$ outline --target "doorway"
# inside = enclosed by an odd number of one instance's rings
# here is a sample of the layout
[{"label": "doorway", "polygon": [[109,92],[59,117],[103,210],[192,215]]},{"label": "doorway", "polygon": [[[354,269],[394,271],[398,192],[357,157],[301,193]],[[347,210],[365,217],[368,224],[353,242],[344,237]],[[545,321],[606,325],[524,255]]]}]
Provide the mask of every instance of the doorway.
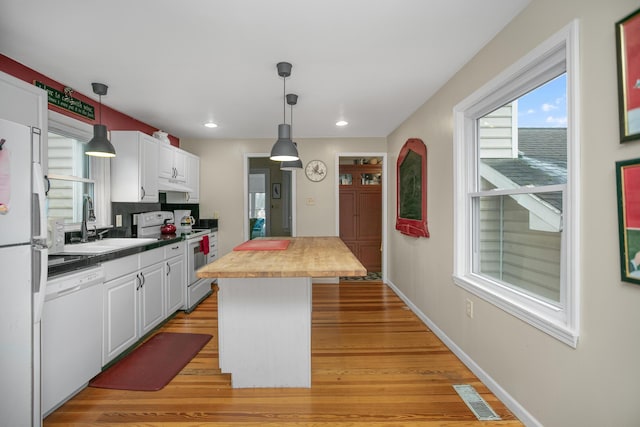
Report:
[{"label": "doorway", "polygon": [[368,153],[339,153],[336,159],[337,181],[337,211],[336,215],[338,234],[367,270],[369,274],[377,275],[382,274],[384,281],[384,273],[386,265],[386,229],[387,217],[386,198],[387,190],[386,153]]},{"label": "doorway", "polygon": [[295,228],[295,184],[295,175],[290,171],[280,171],[280,163],[270,160],[268,153],[250,153],[245,155],[244,170],[245,182],[245,192],[244,227],[245,241],[259,237],[282,236],[293,236]]}]

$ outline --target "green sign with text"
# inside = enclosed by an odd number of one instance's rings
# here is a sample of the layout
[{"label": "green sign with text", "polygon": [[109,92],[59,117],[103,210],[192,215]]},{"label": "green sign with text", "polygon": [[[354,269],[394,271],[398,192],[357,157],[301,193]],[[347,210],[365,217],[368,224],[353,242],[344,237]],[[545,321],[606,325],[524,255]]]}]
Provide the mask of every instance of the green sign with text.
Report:
[{"label": "green sign with text", "polygon": [[71,96],[72,90],[70,89],[64,91],[60,91],[35,80],[34,85],[47,91],[48,95],[48,102],[53,105],[82,116],[92,120],[95,120],[95,110],[93,106],[83,102]]}]

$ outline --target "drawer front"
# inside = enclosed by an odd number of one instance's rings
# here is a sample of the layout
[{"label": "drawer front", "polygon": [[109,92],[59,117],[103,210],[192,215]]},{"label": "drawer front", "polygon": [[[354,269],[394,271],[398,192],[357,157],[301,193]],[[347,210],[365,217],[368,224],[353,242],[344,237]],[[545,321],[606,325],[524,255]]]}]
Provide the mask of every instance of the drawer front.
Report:
[{"label": "drawer front", "polygon": [[105,282],[127,274],[132,273],[138,271],[138,255],[136,254],[114,260],[105,262],[102,265],[104,270],[105,276]]},{"label": "drawer front", "polygon": [[146,251],[139,254],[140,258],[140,268],[144,268],[151,265],[164,261],[164,255],[165,255],[163,247],[150,250]]},{"label": "drawer front", "polygon": [[185,243],[186,242],[183,241],[175,243],[165,246],[164,247],[164,258],[167,259],[177,256],[184,255],[185,253]]}]

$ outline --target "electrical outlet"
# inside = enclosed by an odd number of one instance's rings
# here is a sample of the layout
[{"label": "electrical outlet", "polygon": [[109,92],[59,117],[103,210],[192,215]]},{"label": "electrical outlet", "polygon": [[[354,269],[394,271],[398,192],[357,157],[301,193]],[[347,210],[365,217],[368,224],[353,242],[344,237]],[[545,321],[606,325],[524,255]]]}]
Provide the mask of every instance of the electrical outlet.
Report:
[{"label": "electrical outlet", "polygon": [[472,318],[473,318],[473,301],[467,298],[465,301],[466,305],[466,313],[467,317]]},{"label": "electrical outlet", "polygon": [[122,227],[122,215],[116,215],[115,218],[116,222],[115,226],[118,227]]}]

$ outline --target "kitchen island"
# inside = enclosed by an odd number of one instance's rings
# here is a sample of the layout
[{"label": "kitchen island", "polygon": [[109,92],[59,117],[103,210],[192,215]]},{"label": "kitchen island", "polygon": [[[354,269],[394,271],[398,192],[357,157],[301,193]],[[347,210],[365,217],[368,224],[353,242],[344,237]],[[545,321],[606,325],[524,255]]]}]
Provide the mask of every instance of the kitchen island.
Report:
[{"label": "kitchen island", "polygon": [[284,238],[280,237],[269,240],[290,240],[285,250],[249,250],[233,251],[198,270],[197,275],[203,278],[218,278],[218,330],[220,370],[231,374],[233,388],[264,387],[311,387],[311,320],[312,300],[311,283],[313,278],[367,275],[366,270],[339,237],[304,237]]}]

